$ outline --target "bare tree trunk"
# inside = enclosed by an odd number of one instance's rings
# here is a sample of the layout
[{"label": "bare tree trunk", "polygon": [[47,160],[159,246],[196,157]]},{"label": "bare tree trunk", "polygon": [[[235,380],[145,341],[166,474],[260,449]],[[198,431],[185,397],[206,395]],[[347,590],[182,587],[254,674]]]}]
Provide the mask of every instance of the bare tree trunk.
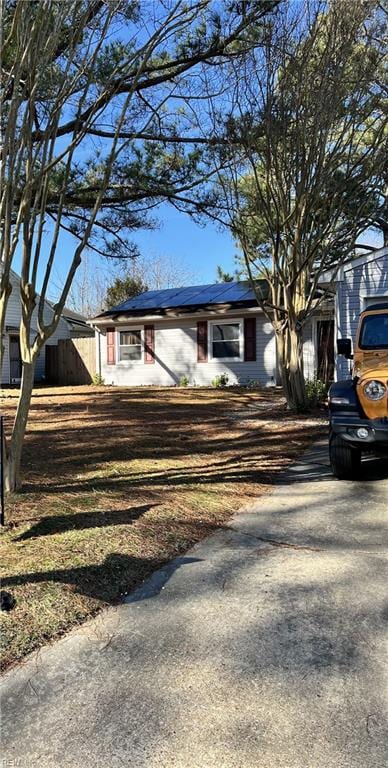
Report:
[{"label": "bare tree trunk", "polygon": [[23,443],[26,430],[28,416],[33,386],[34,380],[35,360],[31,363],[23,363],[22,377],[18,404],[12,431],[12,436],[7,447],[5,461],[4,476],[5,490],[8,492],[14,492],[18,490],[20,486],[20,469],[22,454]]},{"label": "bare tree trunk", "polygon": [[303,411],[306,407],[306,395],[304,374],[303,367],[303,340],[302,329],[291,329],[287,327],[276,333],[276,343],[281,382],[286,400],[288,410]]},{"label": "bare tree trunk", "polygon": [[290,407],[294,410],[304,410],[306,407],[306,393],[303,366],[303,342],[302,329],[289,329],[289,369],[288,373],[289,379],[289,384],[291,392],[291,398]]},{"label": "bare tree trunk", "polygon": [[276,344],[278,367],[280,375],[281,384],[288,408],[290,407],[291,395],[287,373],[286,360],[286,334],[285,330],[276,332]]}]

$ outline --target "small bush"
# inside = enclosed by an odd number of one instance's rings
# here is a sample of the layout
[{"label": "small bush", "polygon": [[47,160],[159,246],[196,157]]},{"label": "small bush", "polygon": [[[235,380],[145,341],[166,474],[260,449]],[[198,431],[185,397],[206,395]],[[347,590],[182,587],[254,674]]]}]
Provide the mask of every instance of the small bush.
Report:
[{"label": "small bush", "polygon": [[252,390],[256,390],[261,388],[261,384],[259,380],[253,379],[248,379],[247,383],[246,384],[246,388]]},{"label": "small bush", "polygon": [[105,385],[105,381],[101,375],[102,374],[96,373],[92,376],[92,384],[96,386]]},{"label": "small bush", "polygon": [[311,380],[306,380],[305,384],[306,390],[306,400],[307,406],[311,408],[316,407],[326,399],[328,389],[328,385],[324,381],[317,379]]},{"label": "small bush", "polygon": [[227,386],[229,379],[227,374],[223,372],[223,374],[218,375],[212,380],[211,385],[216,388],[222,388]]},{"label": "small bush", "polygon": [[183,387],[187,387],[189,384],[189,380],[187,376],[184,375],[179,379],[178,386]]}]

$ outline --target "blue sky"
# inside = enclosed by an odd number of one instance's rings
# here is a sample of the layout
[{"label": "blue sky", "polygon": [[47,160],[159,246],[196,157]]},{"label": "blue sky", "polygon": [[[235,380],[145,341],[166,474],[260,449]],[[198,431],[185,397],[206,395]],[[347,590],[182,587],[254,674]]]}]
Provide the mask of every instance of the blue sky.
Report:
[{"label": "blue sky", "polygon": [[235,244],[230,235],[225,231],[221,231],[209,221],[203,227],[197,224],[187,215],[176,210],[171,206],[165,204],[160,206],[157,216],[160,222],[160,228],[152,231],[139,232],[132,238],[138,245],[143,254],[165,254],[173,257],[176,261],[181,260],[196,276],[196,283],[207,283],[216,282],[216,269],[218,264],[226,271],[233,271],[235,267],[235,255],[237,251]]},{"label": "blue sky", "polygon": [[[183,265],[184,271],[192,273],[193,277],[189,282],[193,284],[212,283],[217,279],[216,270],[218,264],[227,272],[233,272],[235,268],[236,245],[227,231],[221,231],[210,220],[202,226],[198,225],[187,215],[178,211],[168,204],[163,204],[154,210],[153,216],[159,220],[160,226],[153,230],[141,230],[131,234],[131,238],[138,246],[141,253],[150,257],[165,256],[173,257],[174,261]],[[58,247],[53,274],[53,283],[48,292],[50,298],[55,299],[58,294],[58,289],[65,280],[77,242],[69,233],[63,233]],[[378,247],[382,245],[381,236],[369,230],[358,240]],[[16,253],[13,267],[16,271],[20,270],[19,253]],[[52,238],[46,237],[47,252]],[[42,277],[40,273],[38,281],[38,291]],[[109,270],[109,260],[105,261],[106,269]],[[98,263],[101,268],[101,259],[97,256]]]},{"label": "blue sky", "polygon": [[[220,231],[209,221],[203,226],[198,225],[187,215],[178,211],[168,204],[163,204],[153,211],[153,217],[158,219],[160,224],[158,228],[153,230],[140,230],[128,236],[138,245],[141,254],[158,257],[160,255],[172,257],[177,262],[181,262],[186,271],[193,274],[192,282],[196,284],[216,282],[216,269],[218,264],[226,271],[233,272],[235,267],[235,256],[237,249],[230,235],[225,231]],[[62,233],[57,250],[53,274],[55,285],[48,293],[54,299],[58,291],[58,287],[65,279],[77,241],[69,233]],[[17,251],[13,267],[16,271],[20,272],[20,249]],[[42,272],[46,258],[42,258],[42,263],[38,281],[38,291],[43,277]],[[52,239],[46,235],[45,244],[48,252]],[[109,261],[106,259],[106,269],[109,270]],[[102,261],[97,257],[100,267]],[[42,247],[42,257],[45,251]]]}]

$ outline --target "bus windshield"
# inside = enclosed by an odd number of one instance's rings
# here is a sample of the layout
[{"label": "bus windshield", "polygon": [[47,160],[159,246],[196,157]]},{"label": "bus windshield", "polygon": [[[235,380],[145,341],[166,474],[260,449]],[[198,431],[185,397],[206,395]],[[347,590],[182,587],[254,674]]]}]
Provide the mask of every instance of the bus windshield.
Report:
[{"label": "bus windshield", "polygon": [[366,316],[363,320],[360,333],[359,346],[362,349],[368,350],[373,349],[388,349],[388,313],[384,314]]}]

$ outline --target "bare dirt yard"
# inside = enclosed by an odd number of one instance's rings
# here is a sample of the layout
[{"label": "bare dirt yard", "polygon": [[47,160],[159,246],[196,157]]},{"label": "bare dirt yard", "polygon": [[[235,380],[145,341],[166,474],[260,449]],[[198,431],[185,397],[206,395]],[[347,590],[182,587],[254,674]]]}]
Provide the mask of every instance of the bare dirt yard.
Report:
[{"label": "bare dirt yard", "polygon": [[[2,613],[2,666],[7,666],[91,615],[107,604],[117,601],[163,564],[226,523],[230,515],[259,495],[268,491],[281,471],[297,456],[309,441],[323,432],[321,417],[297,417],[287,414],[280,392],[236,390],[83,387],[37,388],[33,395],[24,453],[22,492],[6,500],[6,524],[1,543],[2,588],[10,592],[17,601],[12,611]],[[6,432],[10,429],[18,393],[8,389],[0,400],[1,410],[6,416]]]}]

